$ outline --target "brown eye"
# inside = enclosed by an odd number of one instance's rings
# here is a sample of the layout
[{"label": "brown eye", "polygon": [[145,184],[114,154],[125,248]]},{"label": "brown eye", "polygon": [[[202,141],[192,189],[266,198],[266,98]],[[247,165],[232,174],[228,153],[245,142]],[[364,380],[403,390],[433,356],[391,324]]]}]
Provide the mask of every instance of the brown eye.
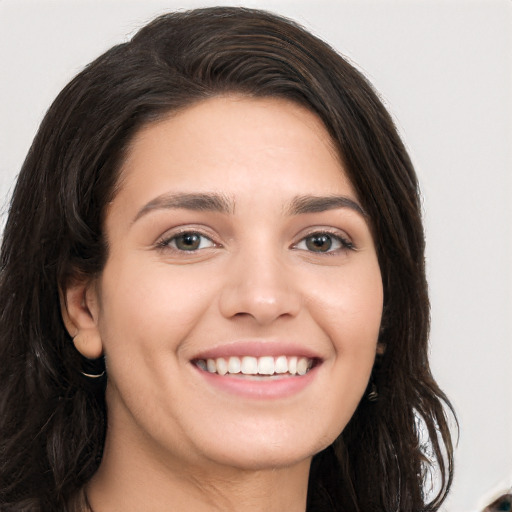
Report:
[{"label": "brown eye", "polygon": [[297,249],[320,254],[346,250],[353,250],[354,246],[352,242],[342,237],[342,236],[327,232],[315,232],[305,237],[295,245],[295,249]]},{"label": "brown eye", "polygon": [[214,243],[210,239],[203,235],[199,233],[195,232],[184,232],[174,236],[163,244],[176,249],[180,251],[185,251],[189,252],[197,250],[214,246]]},{"label": "brown eye", "polygon": [[331,250],[333,245],[333,238],[331,235],[323,233],[324,234],[315,234],[310,236],[305,239],[305,243],[308,250],[315,252],[327,252]]}]

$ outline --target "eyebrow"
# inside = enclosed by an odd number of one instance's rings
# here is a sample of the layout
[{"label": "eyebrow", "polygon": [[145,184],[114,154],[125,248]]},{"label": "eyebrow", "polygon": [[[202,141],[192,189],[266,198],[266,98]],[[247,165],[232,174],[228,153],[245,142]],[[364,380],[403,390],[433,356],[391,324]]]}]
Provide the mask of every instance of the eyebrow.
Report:
[{"label": "eyebrow", "polygon": [[[173,193],[159,196],[149,202],[140,209],[133,220],[133,224],[142,217],[152,211],[163,209],[185,209],[197,211],[208,211],[226,214],[233,214],[235,209],[235,204],[234,200],[222,194],[210,193]],[[367,218],[367,214],[361,206],[356,201],[345,196],[317,196],[303,195],[293,198],[285,210],[285,215],[298,215],[312,213],[318,213],[339,208],[349,208]]]},{"label": "eyebrow", "polygon": [[286,211],[287,215],[296,215],[312,213],[317,213],[334,209],[343,208],[350,208],[364,217],[369,216],[358,202],[348,197],[335,195],[329,196],[315,196],[305,195],[294,198],[289,205]]},{"label": "eyebrow", "polygon": [[133,221],[135,222],[148,213],[155,210],[164,209],[185,209],[199,211],[210,211],[228,214],[234,212],[234,201],[226,196],[221,194],[209,193],[177,193],[173,194],[164,194],[150,201],[139,210]]}]

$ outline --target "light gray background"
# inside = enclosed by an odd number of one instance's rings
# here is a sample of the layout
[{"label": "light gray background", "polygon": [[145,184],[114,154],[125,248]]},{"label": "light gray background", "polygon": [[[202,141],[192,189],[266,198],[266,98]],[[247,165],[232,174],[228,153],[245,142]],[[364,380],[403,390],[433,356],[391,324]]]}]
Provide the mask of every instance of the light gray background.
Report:
[{"label": "light gray background", "polygon": [[[361,68],[369,77],[392,112],[410,150],[422,183],[428,248],[428,269],[432,302],[432,364],[436,377],[456,406],[461,426],[455,482],[446,510],[453,512],[477,511],[481,497],[507,483],[512,486],[512,156],[512,2],[508,0],[425,0],[421,1],[363,0],[297,1],[235,1],[230,4],[267,8],[294,18],[332,44]],[[116,0],[0,0],[0,199],[4,205],[43,114],[57,93],[85,64],[112,45],[123,40],[156,14],[167,10],[217,4],[210,1]]]}]

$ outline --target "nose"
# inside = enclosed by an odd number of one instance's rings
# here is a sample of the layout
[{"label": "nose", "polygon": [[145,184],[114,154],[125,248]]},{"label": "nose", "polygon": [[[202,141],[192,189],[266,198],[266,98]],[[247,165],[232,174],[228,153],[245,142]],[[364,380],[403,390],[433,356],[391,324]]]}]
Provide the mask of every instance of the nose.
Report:
[{"label": "nose", "polygon": [[225,283],[220,298],[220,310],[222,315],[227,318],[244,318],[251,319],[259,325],[268,325],[280,318],[291,318],[297,316],[302,304],[301,295],[297,287],[297,277],[290,266],[281,258],[259,252],[249,255],[239,255],[236,261],[234,261],[227,273]]}]

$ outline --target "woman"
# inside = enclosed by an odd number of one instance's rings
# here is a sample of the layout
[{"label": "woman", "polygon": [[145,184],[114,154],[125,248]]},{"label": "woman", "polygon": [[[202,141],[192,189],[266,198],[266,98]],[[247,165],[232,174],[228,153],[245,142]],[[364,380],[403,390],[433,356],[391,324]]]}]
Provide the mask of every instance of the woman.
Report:
[{"label": "woman", "polygon": [[[162,16],[143,28],[129,43],[116,46],[92,63],[61,92],[43,122],[17,181],[3,242],[1,289],[1,510],[87,511],[172,510],[408,511],[437,510],[451,485],[452,446],[443,405],[449,403],[431,376],[426,355],[429,318],[424,266],[424,244],[416,175],[387,112],[365,79],[332,49],[288,20],[260,11],[236,8],[212,8]],[[424,485],[433,470],[439,473],[438,493],[428,499]]]}]

